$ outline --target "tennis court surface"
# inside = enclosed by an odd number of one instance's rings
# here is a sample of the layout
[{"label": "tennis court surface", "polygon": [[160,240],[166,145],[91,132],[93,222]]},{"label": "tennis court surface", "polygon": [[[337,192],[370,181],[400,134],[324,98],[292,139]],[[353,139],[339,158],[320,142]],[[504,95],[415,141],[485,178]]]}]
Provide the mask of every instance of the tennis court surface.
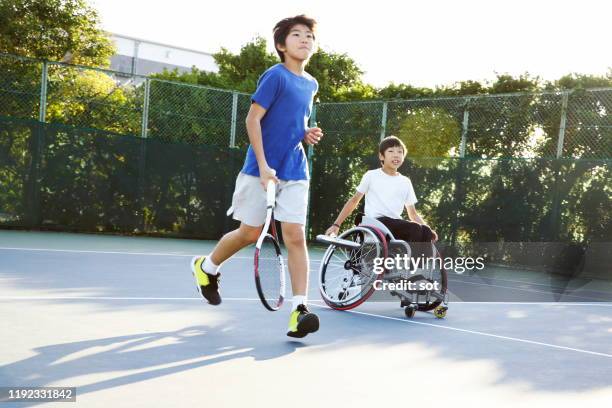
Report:
[{"label": "tennis court surface", "polygon": [[[487,402],[499,407],[572,407],[612,401],[612,283],[594,280],[573,289],[564,288],[561,303],[558,288],[548,280],[526,279],[521,271],[475,276],[451,275],[449,287],[453,293],[447,317],[441,321],[429,313],[419,313],[409,321],[397,302],[368,302],[349,312],[332,311],[321,302],[316,283],[321,251],[311,251],[310,307],[322,319],[320,331],[297,341],[285,336],[289,307],[274,313],[265,310],[257,298],[252,275],[252,250],[244,250],[222,267],[222,306],[207,305],[196,294],[188,264],[192,255],[207,253],[215,242],[203,241],[36,232],[0,231],[0,314],[2,321],[0,356],[0,386],[64,386],[77,388],[76,407],[123,407],[181,406],[218,407],[259,406],[323,407],[445,405],[463,406]],[[525,297],[525,302],[461,302],[469,291],[485,294],[483,298]],[[13,403],[13,406],[67,406],[62,403]]]}]

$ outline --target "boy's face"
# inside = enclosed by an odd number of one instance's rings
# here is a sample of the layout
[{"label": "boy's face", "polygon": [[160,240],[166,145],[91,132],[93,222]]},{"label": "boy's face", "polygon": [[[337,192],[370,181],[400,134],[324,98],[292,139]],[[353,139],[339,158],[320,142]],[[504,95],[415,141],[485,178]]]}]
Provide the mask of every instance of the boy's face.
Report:
[{"label": "boy's face", "polygon": [[383,166],[397,170],[403,164],[404,160],[404,156],[405,154],[403,148],[400,146],[394,146],[386,149],[383,154],[379,153],[379,157],[382,162],[383,160]]},{"label": "boy's face", "polygon": [[308,60],[315,50],[315,41],[313,32],[305,25],[297,24],[291,28],[283,46],[277,43],[277,48],[285,54],[285,60],[290,58],[295,60],[302,61]]}]

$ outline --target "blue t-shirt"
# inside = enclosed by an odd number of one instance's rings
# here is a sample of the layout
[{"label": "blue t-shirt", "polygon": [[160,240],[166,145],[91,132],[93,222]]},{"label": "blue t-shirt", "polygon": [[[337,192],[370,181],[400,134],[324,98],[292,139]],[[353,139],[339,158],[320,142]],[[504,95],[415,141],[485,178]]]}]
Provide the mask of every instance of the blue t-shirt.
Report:
[{"label": "blue t-shirt", "polygon": [[[302,76],[298,76],[287,69],[283,64],[279,63],[266,70],[259,79],[256,92],[252,96],[252,101],[257,103],[267,110],[261,121],[262,135],[264,152],[268,165],[276,171],[276,176],[282,180],[305,180],[309,178],[306,156],[301,142],[307,127],[307,123],[311,113],[314,96],[318,89],[318,83],[313,77],[306,73]],[[242,172],[246,174],[259,177],[259,171],[257,161],[252,146],[249,146]]]}]

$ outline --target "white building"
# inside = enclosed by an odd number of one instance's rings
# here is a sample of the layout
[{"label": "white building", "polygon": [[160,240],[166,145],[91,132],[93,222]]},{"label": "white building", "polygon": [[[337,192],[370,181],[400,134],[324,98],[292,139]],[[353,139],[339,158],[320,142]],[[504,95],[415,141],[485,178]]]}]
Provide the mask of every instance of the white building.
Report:
[{"label": "white building", "polygon": [[117,34],[110,33],[111,38],[115,43],[117,51],[116,55],[111,57],[111,69],[115,71],[131,74],[148,75],[154,73],[160,73],[165,69],[169,70],[178,69],[179,72],[189,72],[194,65],[198,69],[210,72],[217,72],[218,68],[211,53],[204,52],[155,42]]}]

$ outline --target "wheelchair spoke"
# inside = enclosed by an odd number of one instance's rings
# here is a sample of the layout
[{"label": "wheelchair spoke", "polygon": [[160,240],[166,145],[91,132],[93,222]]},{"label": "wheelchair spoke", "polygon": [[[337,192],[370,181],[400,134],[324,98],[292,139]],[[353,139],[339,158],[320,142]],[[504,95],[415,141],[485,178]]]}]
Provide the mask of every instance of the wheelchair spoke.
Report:
[{"label": "wheelchair spoke", "polygon": [[372,285],[377,276],[374,272],[374,260],[380,256],[386,256],[385,243],[379,241],[379,236],[367,228],[356,227],[340,235],[339,238],[354,242],[360,246],[356,250],[346,247],[330,245],[321,265],[320,280],[320,291],[325,301],[333,307],[337,306],[344,308],[358,305],[370,296],[373,290]]}]

